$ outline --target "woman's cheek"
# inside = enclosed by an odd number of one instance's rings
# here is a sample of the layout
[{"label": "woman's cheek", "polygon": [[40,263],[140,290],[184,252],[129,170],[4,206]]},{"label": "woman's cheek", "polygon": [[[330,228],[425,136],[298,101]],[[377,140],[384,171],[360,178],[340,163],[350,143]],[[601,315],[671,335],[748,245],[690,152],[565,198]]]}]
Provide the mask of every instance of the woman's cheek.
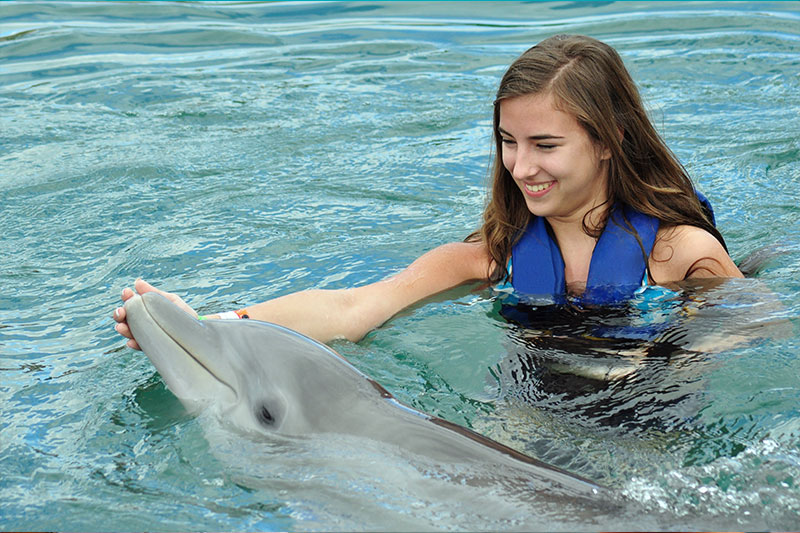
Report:
[{"label": "woman's cheek", "polygon": [[515,163],[515,158],[511,152],[511,150],[504,149],[502,155],[502,161],[504,166],[509,173],[513,175],[513,171]]}]

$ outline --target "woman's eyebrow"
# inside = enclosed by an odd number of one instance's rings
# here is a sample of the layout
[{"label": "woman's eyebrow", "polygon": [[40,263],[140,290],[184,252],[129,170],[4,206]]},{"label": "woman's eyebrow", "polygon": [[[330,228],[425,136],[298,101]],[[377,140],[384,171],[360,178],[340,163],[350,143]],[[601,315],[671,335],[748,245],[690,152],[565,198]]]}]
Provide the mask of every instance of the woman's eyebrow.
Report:
[{"label": "woman's eyebrow", "polygon": [[[545,133],[543,134],[532,135],[525,138],[532,140],[559,139],[563,139],[565,137]],[[501,127],[498,126],[498,132],[503,135],[513,137],[512,135]]]}]

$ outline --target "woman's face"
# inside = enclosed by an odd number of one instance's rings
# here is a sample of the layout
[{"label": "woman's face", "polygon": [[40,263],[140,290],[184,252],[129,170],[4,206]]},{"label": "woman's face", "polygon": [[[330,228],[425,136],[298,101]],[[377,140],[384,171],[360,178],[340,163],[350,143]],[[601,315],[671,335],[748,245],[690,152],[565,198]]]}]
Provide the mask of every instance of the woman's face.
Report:
[{"label": "woman's face", "polygon": [[592,208],[605,202],[607,198],[607,161],[610,157],[608,150],[599,149],[573,116],[555,108],[551,94],[527,95],[501,100],[500,105],[499,131],[502,139],[502,162],[518,186],[531,213],[548,218],[551,223],[582,221],[585,214]]}]

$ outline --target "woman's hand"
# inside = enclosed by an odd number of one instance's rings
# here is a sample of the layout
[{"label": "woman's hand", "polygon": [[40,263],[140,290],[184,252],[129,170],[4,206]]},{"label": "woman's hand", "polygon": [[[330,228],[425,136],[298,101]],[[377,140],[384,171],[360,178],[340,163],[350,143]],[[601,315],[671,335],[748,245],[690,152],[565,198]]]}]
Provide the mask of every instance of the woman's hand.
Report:
[{"label": "woman's hand", "polygon": [[[164,296],[169,300],[177,305],[192,316],[197,317],[197,313],[177,295],[160,290],[141,279],[137,279],[134,285],[135,292],[129,288],[125,288],[122,292],[122,299],[123,303],[133,297],[136,293],[141,294],[148,292],[154,291]],[[120,307],[114,310],[113,318],[117,323],[114,329],[122,336],[128,338],[127,344],[131,349],[142,350],[134,338],[127,323],[125,307]]]}]

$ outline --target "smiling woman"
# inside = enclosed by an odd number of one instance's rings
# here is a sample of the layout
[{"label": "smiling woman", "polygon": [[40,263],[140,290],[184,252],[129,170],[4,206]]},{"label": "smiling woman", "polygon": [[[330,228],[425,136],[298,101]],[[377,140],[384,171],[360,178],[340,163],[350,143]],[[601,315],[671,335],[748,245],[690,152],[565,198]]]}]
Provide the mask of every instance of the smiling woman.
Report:
[{"label": "smiling woman", "polygon": [[[498,90],[494,116],[494,134],[499,158],[495,159],[492,197],[484,217],[484,226],[472,239],[485,242],[495,265],[491,280],[508,280],[517,291],[537,295],[591,292],[609,286],[624,285],[628,295],[642,284],[673,282],[695,277],[742,277],[729,256],[722,236],[714,226],[711,212],[703,207],[686,172],[656,132],[648,118],[635,85],[615,49],[588,36],[561,36],[547,39],[525,52],[505,73]],[[628,279],[614,278],[619,262],[631,265]],[[595,253],[597,241],[608,245],[607,255]],[[604,239],[615,225],[626,230]]]},{"label": "smiling woman", "polygon": [[[494,165],[494,187],[481,230],[468,237],[467,242],[444,245],[425,254],[405,270],[386,280],[352,289],[296,293],[242,310],[250,317],[283,325],[325,342],[338,338],[357,340],[405,308],[430,296],[466,283],[509,281],[518,292],[540,296],[589,291],[592,303],[602,303],[596,292],[623,289],[628,297],[642,284],[680,281],[694,277],[741,277],[710,217],[704,209],[686,173],[656,133],[646,116],[636,89],[616,51],[595,39],[582,36],[556,36],[537,44],[513,63],[502,79],[495,104],[495,134],[499,153]],[[115,313],[117,331],[130,339],[130,346],[137,347],[121,307]],[[630,264],[626,279],[603,275],[608,272],[618,273],[617,262]],[[139,293],[155,289],[141,282],[136,288]],[[658,230],[641,236],[639,229],[649,226]],[[194,313],[179,297],[164,294]],[[594,254],[599,239],[604,254]],[[135,294],[126,288],[123,302]],[[553,256],[541,267],[546,251]]]}]

